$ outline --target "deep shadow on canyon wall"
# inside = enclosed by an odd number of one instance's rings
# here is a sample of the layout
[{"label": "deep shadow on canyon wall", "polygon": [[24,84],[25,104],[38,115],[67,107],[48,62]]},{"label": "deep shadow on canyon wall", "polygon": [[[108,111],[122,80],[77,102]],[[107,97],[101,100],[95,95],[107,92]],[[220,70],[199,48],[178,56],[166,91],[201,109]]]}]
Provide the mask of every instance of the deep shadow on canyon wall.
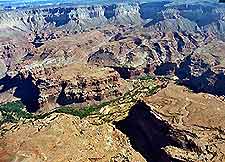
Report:
[{"label": "deep shadow on canyon wall", "polygon": [[149,162],[179,162],[178,160],[172,159],[161,149],[166,146],[173,145],[171,146],[181,147],[181,144],[175,140],[170,135],[170,126],[166,123],[156,117],[151,111],[150,107],[149,107],[143,102],[139,101],[137,104],[132,107],[129,113],[128,117],[123,120],[116,123],[115,124],[117,129],[118,129],[128,136],[130,140],[132,147],[138,152]]},{"label": "deep shadow on canyon wall", "polygon": [[0,79],[0,86],[2,86],[0,93],[1,94],[9,90],[11,90],[15,89],[13,95],[21,100],[21,102],[25,105],[28,112],[37,112],[40,107],[39,101],[38,100],[40,96],[40,91],[38,87],[33,80],[32,75],[30,74],[26,77],[20,74],[17,75],[13,77],[6,75],[4,78]]},{"label": "deep shadow on canyon wall", "polygon": [[191,68],[193,68],[192,63],[190,59],[190,57],[187,57],[184,62],[181,63],[179,67],[176,64],[172,63],[165,63],[157,67],[155,71],[154,72],[155,75],[164,76],[173,76],[173,75],[177,76],[179,80],[177,82],[178,84],[186,86],[194,92],[197,93],[203,92],[204,93],[209,93],[215,95],[221,96],[225,95],[225,76],[223,72],[217,73],[213,72],[210,67],[210,66],[204,63],[197,65],[198,68],[199,66],[199,71],[202,71],[197,75],[193,75],[192,72]]}]

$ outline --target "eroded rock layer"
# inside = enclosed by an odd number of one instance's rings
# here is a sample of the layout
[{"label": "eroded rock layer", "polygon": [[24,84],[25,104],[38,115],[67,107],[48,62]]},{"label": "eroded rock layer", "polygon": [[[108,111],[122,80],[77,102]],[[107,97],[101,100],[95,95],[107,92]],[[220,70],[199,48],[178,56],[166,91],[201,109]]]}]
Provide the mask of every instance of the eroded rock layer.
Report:
[{"label": "eroded rock layer", "polygon": [[124,3],[113,5],[77,6],[71,6],[32,8],[0,12],[0,141],[0,161],[28,161],[37,162],[41,161],[52,162],[60,161],[87,162],[104,161],[123,162],[225,162],[225,150],[224,139],[225,77],[224,6],[210,2],[184,4],[164,2],[151,2],[149,3]]}]

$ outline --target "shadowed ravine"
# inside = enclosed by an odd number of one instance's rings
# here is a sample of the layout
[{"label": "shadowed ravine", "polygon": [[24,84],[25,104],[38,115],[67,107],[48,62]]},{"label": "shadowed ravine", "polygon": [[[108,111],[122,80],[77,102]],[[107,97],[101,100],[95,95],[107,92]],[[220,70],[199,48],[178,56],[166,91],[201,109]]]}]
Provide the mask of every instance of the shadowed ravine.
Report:
[{"label": "shadowed ravine", "polygon": [[21,100],[21,102],[25,105],[28,112],[36,112],[40,107],[38,100],[40,96],[40,91],[36,84],[33,81],[31,74],[28,74],[28,76],[26,78],[22,75],[19,74],[13,77],[7,76],[6,76],[0,80],[0,85],[3,86],[1,90],[0,89],[0,94],[9,90],[15,88],[13,95]]},{"label": "shadowed ravine", "polygon": [[178,142],[173,139],[170,135],[170,126],[164,122],[160,120],[151,112],[150,108],[146,104],[142,102],[138,102],[137,104],[132,107],[127,118],[117,123],[115,123],[117,129],[121,130],[124,133],[129,137],[131,143],[133,148],[140,153],[141,153],[144,158],[149,162],[179,162],[179,161],[169,158],[166,153],[162,150],[163,147],[168,146],[170,145],[179,147],[180,145]]}]

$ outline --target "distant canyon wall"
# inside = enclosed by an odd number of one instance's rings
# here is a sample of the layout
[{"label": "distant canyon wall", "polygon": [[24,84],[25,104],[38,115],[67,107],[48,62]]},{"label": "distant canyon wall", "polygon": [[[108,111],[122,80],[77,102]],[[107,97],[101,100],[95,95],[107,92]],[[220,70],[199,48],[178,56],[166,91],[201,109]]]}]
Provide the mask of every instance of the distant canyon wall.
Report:
[{"label": "distant canyon wall", "polygon": [[109,23],[120,25],[138,25],[152,30],[169,31],[180,31],[203,32],[211,32],[223,37],[225,30],[225,6],[217,3],[178,5],[168,5],[168,2],[152,2],[150,3],[138,4],[134,3],[130,4],[127,3],[114,5],[102,5],[82,7],[64,7],[48,8],[20,10],[16,10],[0,13],[0,31],[21,32],[40,32],[47,29],[61,28],[69,32],[74,32],[87,30],[92,28],[101,27]]}]

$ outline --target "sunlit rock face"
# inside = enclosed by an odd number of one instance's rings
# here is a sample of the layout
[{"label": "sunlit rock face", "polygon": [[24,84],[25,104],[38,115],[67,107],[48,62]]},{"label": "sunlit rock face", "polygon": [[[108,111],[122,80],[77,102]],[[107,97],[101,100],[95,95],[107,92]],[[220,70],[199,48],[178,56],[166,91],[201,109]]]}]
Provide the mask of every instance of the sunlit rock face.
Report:
[{"label": "sunlit rock face", "polygon": [[99,6],[79,7],[60,7],[56,8],[36,9],[14,11],[1,13],[1,30],[8,29],[12,28],[19,32],[27,32],[31,31],[33,32],[45,30],[47,28],[55,27],[58,28],[65,28],[69,30],[85,30],[92,27],[98,27],[106,24],[109,22],[114,22],[120,24],[133,24],[140,23],[141,21],[139,10],[140,7],[136,4],[131,5],[125,4],[118,5]]},{"label": "sunlit rock face", "polygon": [[4,64],[3,60],[0,60],[0,79],[4,77],[7,70],[5,63]]},{"label": "sunlit rock face", "polygon": [[0,21],[1,26],[0,30],[6,30],[16,32],[28,32],[30,31],[35,32],[55,28],[63,28],[70,31],[80,31],[95,27],[100,27],[108,23],[121,24],[125,25],[130,24],[141,25],[148,28],[163,31],[184,31],[197,32],[201,31],[208,32],[212,32],[222,36],[224,33],[225,24],[224,20],[225,10],[223,6],[215,3],[197,4],[174,4],[172,5],[167,2],[151,2],[140,4],[133,3],[113,4],[106,5],[84,6],[59,7],[51,8],[46,7],[38,9],[16,10],[5,12],[1,12]]},{"label": "sunlit rock face", "polygon": [[[124,134],[117,130],[110,124],[107,123],[99,126],[92,125],[89,120],[81,120],[78,118],[71,115],[59,114],[53,114],[43,120],[28,124],[21,124],[19,127],[21,128],[19,132],[12,130],[5,136],[10,138],[1,138],[0,142],[5,144],[4,147],[0,146],[1,150],[1,155],[0,160],[6,162],[10,162],[11,160],[15,160],[19,158],[21,162],[30,161],[38,162],[39,161],[44,161],[48,162],[52,161],[57,162],[65,161],[69,160],[77,162],[98,161],[111,161],[115,162],[120,161],[132,161],[147,162],[144,158],[130,146],[128,139]],[[16,135],[18,138],[14,139]],[[13,148],[11,144],[15,145]]]}]

